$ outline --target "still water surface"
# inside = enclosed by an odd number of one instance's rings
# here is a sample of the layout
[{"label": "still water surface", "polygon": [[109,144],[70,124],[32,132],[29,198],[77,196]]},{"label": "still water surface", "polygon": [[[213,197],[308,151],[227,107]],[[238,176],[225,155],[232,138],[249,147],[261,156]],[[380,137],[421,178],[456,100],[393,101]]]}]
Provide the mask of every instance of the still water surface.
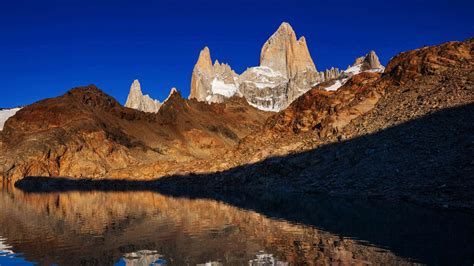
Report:
[{"label": "still water surface", "polygon": [[474,218],[470,214],[445,210],[441,211],[400,204],[296,196],[258,195],[209,195],[206,199],[195,196],[168,196],[155,192],[123,192],[81,191],[42,193],[28,193],[12,188],[0,190],[0,265],[26,265],[31,264],[52,265],[280,265],[323,264],[433,264],[472,265],[474,261]]}]

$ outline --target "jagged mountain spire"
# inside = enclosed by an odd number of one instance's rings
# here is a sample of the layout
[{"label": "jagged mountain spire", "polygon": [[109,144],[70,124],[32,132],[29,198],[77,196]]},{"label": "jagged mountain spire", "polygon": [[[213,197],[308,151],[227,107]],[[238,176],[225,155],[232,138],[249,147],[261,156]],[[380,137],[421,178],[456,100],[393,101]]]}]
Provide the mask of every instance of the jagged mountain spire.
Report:
[{"label": "jagged mountain spire", "polygon": [[212,63],[209,47],[205,47],[200,53],[192,74],[191,85],[191,89],[189,97],[191,99],[195,99],[199,101],[216,102],[223,102],[225,98],[233,96],[237,91],[236,79],[239,77],[231,68],[228,64],[220,63],[216,59],[214,65]]},{"label": "jagged mountain spire", "polygon": [[311,57],[306,43],[306,39],[302,36],[298,41],[294,31],[290,24],[284,21],[277,30],[267,41],[263,46],[261,50],[260,65],[272,68],[274,70],[278,71],[289,78],[291,78],[298,74],[307,71],[316,71],[315,65]]},{"label": "jagged mountain spire", "polygon": [[146,112],[152,112],[157,113],[160,107],[161,107],[161,103],[157,100],[152,99],[149,95],[143,95],[139,81],[136,78],[131,85],[130,90],[125,106],[126,107]]}]

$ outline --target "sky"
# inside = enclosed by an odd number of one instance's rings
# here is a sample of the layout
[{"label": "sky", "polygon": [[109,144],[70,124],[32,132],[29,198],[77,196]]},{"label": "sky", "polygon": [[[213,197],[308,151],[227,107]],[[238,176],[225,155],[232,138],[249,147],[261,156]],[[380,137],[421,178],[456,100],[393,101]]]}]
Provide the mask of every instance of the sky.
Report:
[{"label": "sky", "polygon": [[176,87],[186,98],[189,94],[192,70],[201,49],[206,45],[210,48],[212,60],[228,63],[240,75],[247,67],[258,66],[261,47],[283,21],[290,22],[298,37],[305,35],[310,52],[318,70],[334,67],[344,69],[358,57],[374,49],[384,65],[399,52],[455,40],[464,40],[474,36],[474,1],[399,0],[395,1],[306,0],[242,1],[209,0],[179,1],[148,1],[52,0],[0,0],[0,107],[6,108],[26,105],[42,99],[61,95],[73,87],[94,84],[124,104],[133,79],[139,79],[144,93],[161,100],[167,97],[171,87]]}]

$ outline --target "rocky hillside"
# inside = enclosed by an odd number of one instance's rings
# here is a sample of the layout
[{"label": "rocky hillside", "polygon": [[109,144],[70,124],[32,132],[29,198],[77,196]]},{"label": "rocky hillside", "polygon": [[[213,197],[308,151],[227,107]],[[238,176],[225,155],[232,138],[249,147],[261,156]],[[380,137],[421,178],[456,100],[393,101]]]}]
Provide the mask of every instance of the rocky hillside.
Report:
[{"label": "rocky hillside", "polygon": [[[336,91],[324,91],[325,83],[319,84],[296,100],[285,110],[270,117],[267,121],[264,130],[258,134],[253,134],[244,140],[240,148],[254,155],[254,160],[257,161],[272,154],[285,154],[290,151],[311,148],[325,143],[349,139],[386,129],[432,113],[438,110],[472,103],[474,99],[472,83],[474,79],[472,72],[473,68],[472,50],[474,41],[471,39],[464,42],[453,42],[400,54],[391,60],[384,73],[363,72],[350,78],[346,84]],[[257,151],[253,147],[259,147],[265,143],[269,143],[274,148]],[[296,143],[304,146],[292,147]]]},{"label": "rocky hillside", "polygon": [[157,114],[146,113],[123,107],[118,102],[92,85],[73,89],[60,97],[44,100],[23,108],[6,122],[4,130],[0,132],[0,173],[4,178],[13,181],[28,175],[86,177],[108,177],[118,175],[117,171],[123,171],[156,162],[150,177],[163,172],[167,165],[175,165],[191,160],[209,158],[223,153],[236,146],[240,139],[251,133],[264,122],[268,115],[250,106],[241,99],[232,99],[226,104],[214,104],[210,105],[192,100],[184,100],[176,90],[161,107]]},{"label": "rocky hillside", "polygon": [[[157,186],[186,187],[226,189],[244,188],[248,190],[278,190],[391,199],[400,199],[438,206],[474,209],[474,141],[472,133],[474,129],[474,38],[461,42],[452,42],[399,54],[391,60],[384,73],[363,73],[356,75],[337,91],[329,92],[317,86],[292,103],[287,109],[270,117],[262,130],[243,139],[238,148],[215,160],[206,167],[218,173],[214,174],[162,179]],[[218,172],[230,167],[230,171]]]}]

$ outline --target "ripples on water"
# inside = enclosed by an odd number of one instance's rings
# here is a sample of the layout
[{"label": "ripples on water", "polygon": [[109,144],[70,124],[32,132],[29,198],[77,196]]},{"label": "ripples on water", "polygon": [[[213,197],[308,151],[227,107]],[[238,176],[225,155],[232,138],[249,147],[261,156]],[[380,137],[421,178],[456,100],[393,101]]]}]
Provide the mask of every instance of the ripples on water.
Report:
[{"label": "ripples on water", "polygon": [[0,265],[37,263],[47,265],[54,264],[67,265],[264,265],[339,264],[410,264],[417,263],[471,265],[474,261],[474,220],[472,215],[457,212],[432,210],[383,202],[368,202],[292,196],[260,195],[212,195],[213,199],[167,196],[153,192],[75,192],[27,193],[14,189],[4,189],[0,193]]}]

